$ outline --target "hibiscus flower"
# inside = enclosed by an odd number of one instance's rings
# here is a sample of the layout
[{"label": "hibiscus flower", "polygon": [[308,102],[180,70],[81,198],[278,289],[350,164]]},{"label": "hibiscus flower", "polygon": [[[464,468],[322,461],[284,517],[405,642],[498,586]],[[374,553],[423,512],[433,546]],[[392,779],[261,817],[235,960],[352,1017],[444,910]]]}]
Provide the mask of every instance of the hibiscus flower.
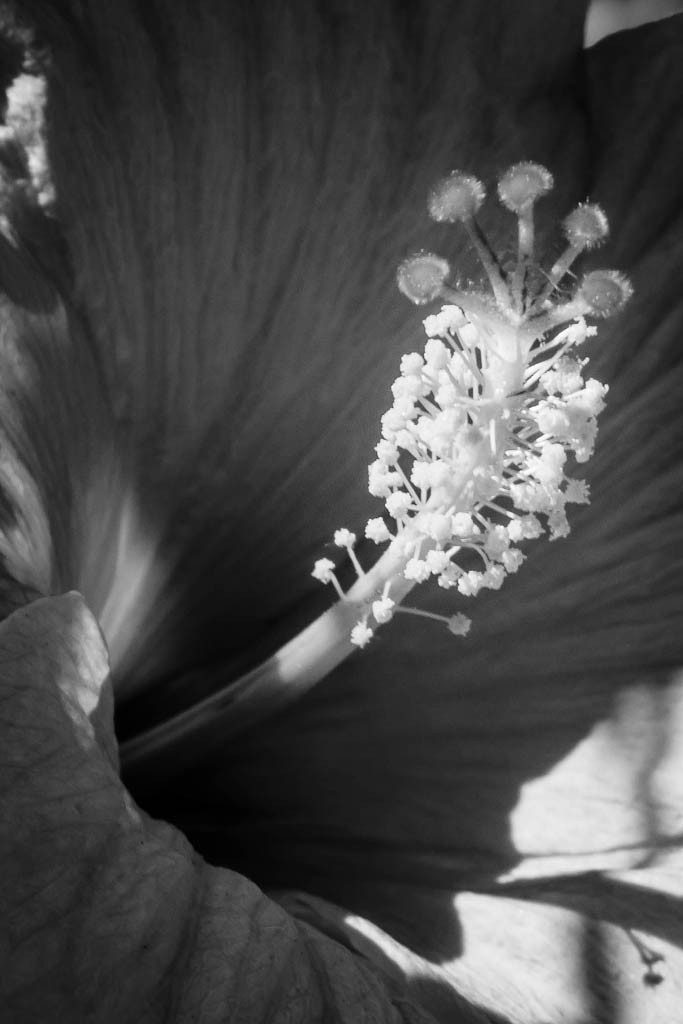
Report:
[{"label": "hibiscus flower", "polygon": [[[505,1020],[674,1020],[683,992],[680,869],[683,700],[681,456],[681,122],[677,117],[683,32],[679,18],[619,35],[583,52],[584,5],[535,1],[491,10],[471,2],[285,4],[26,2],[5,56],[8,103],[2,139],[0,467],[2,490],[2,900],[3,999],[11,1020]],[[243,690],[239,681],[322,613],[331,599],[309,573],[338,527],[360,528],[378,509],[365,487],[367,466],[401,355],[416,348],[424,315],[397,292],[395,269],[410,252],[430,248],[449,260],[464,283],[481,275],[462,233],[426,220],[426,196],[455,167],[474,172],[494,193],[497,177],[520,159],[550,167],[557,187],[538,204],[537,249],[551,261],[562,248],[559,220],[588,196],[605,210],[612,229],[608,243],[581,265],[617,267],[631,278],[635,297],[586,344],[592,374],[611,389],[589,475],[592,501],[573,510],[571,536],[529,546],[526,563],[501,589],[455,603],[474,623],[466,639],[403,616],[314,685]],[[481,208],[483,226],[502,257],[514,247],[515,218],[492,201]],[[452,598],[434,587],[424,607],[441,613]],[[24,46],[30,57],[19,78],[16,53]]]}]

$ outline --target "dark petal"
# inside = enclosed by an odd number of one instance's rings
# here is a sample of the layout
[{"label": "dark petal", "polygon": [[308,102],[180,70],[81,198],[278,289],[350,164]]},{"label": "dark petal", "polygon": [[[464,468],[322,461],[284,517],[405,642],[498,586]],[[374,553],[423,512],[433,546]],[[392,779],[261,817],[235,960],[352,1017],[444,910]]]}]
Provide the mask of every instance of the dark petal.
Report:
[{"label": "dark petal", "polygon": [[[681,346],[683,320],[679,281],[683,242],[679,164],[683,140],[676,106],[681,72],[682,23],[676,20],[606,42],[586,57],[586,87],[593,130],[592,196],[606,208],[614,233],[603,258],[632,276],[636,295],[615,323],[602,325],[594,346],[596,375],[611,385],[596,455],[589,470],[594,502],[574,514],[571,538],[529,548],[529,561],[500,591],[465,605],[475,622],[470,637],[460,643],[438,630],[403,620],[386,627],[367,651],[353,657],[299,703],[241,740],[232,740],[186,778],[172,781],[172,801],[157,791],[156,806],[178,818],[209,856],[245,866],[267,885],[298,885],[345,904],[418,944],[427,890],[433,893],[432,919],[439,922],[442,956],[458,948],[458,928],[447,920],[451,890],[498,887],[499,881],[625,869],[666,860],[681,841],[680,806],[681,681],[672,674],[683,658],[682,600],[683,524],[681,505],[683,440]],[[678,914],[644,912],[647,927],[680,942]],[[590,896],[592,910],[623,924],[626,903]],[[442,611],[448,597],[437,594],[431,604]],[[194,749],[198,760],[208,738],[204,735]],[[220,722],[211,740],[220,743]]]},{"label": "dark petal", "polygon": [[[226,673],[238,673],[323,608],[327,597],[308,573],[335,526],[365,519],[373,507],[365,491],[366,466],[398,358],[419,334],[419,315],[396,293],[394,268],[418,243],[427,245],[425,198],[436,180],[459,164],[491,179],[512,160],[528,157],[567,167],[560,188],[580,194],[584,133],[573,85],[581,39],[583,4],[535,2],[509,8],[488,22],[476,3],[255,4],[245,3],[174,3],[172,19],[165,4],[24,4],[50,54],[47,127],[58,214],[77,278],[70,301],[88,336],[70,338],[72,360],[92,341],[99,363],[98,400],[113,417],[108,451],[96,469],[82,470],[69,499],[76,508],[87,506],[103,527],[54,586],[79,588],[104,625],[121,697],[160,682],[145,709],[151,719],[199,696],[202,682],[173,684],[171,676],[224,659]],[[61,416],[73,383],[57,362],[43,397],[48,413]],[[461,234],[433,229],[433,241],[457,253],[463,249]],[[26,411],[24,426],[29,442],[43,430]],[[78,406],[63,434],[83,435]],[[102,550],[116,551],[115,566],[101,564]],[[143,709],[138,703],[128,727],[139,725]],[[59,549],[73,545],[68,531],[59,535]]]},{"label": "dark petal", "polygon": [[3,927],[3,967],[0,986],[4,1018],[18,1024],[36,1021],[176,1022],[263,1021],[371,1020],[391,1024],[426,1024],[430,1019],[405,998],[400,968],[380,972],[303,921],[298,923],[239,874],[204,866],[179,832],[140,813],[118,780],[112,724],[112,697],[106,651],[98,626],[77,594],[35,602],[0,623],[1,790],[0,845],[0,915]]}]

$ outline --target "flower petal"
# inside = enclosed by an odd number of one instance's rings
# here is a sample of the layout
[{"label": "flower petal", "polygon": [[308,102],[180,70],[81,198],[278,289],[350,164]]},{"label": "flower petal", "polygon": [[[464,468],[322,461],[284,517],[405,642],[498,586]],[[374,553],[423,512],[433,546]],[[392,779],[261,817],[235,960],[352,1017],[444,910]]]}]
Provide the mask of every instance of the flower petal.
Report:
[{"label": "flower petal", "polygon": [[[122,469],[112,537],[134,538],[168,576],[165,602],[132,603],[149,645],[161,653],[133,681],[277,640],[269,624],[301,601],[287,630],[318,607],[301,572],[339,521],[363,520],[366,499],[348,484],[361,481],[384,385],[416,322],[396,305],[388,279],[399,254],[427,240],[422,232],[421,195],[452,163],[475,163],[478,174],[513,159],[543,159],[555,168],[558,150],[566,148],[565,180],[581,193],[590,184],[617,229],[611,256],[629,271],[635,267],[637,298],[610,339],[602,331],[603,364],[612,383],[614,416],[606,419],[594,483],[594,504],[577,518],[574,538],[537,555],[503,593],[478,600],[479,628],[452,662],[452,638],[425,639],[424,627],[399,631],[390,626],[378,646],[339,671],[302,703],[173,786],[173,799],[155,794],[156,806],[176,815],[215,856],[244,865],[269,884],[299,883],[371,913],[414,940],[416,893],[422,900],[427,887],[449,908],[452,887],[482,885],[527,858],[552,871],[552,858],[573,857],[572,870],[616,865],[602,829],[591,833],[581,856],[561,842],[531,836],[521,847],[507,820],[523,786],[567,757],[569,782],[540,792],[549,832],[583,812],[597,770],[581,760],[583,749],[599,768],[621,755],[615,784],[607,782],[593,803],[608,808],[619,857],[628,841],[638,856],[651,852],[660,837],[632,809],[645,806],[637,785],[648,775],[677,688],[658,674],[681,659],[678,632],[681,520],[677,515],[681,418],[671,396],[681,393],[672,342],[679,337],[680,307],[662,269],[681,256],[667,219],[679,216],[671,192],[654,179],[645,222],[625,203],[638,176],[627,171],[640,152],[615,111],[634,91],[632,82],[640,40],[650,39],[663,95],[669,95],[680,63],[661,64],[662,35],[611,41],[589,58],[588,90],[603,144],[589,175],[583,162],[586,137],[570,82],[574,68],[574,35],[540,48],[541,9],[527,5],[500,38],[519,32],[514,74],[491,57],[492,39],[464,33],[476,8],[427,9],[405,38],[371,10],[351,54],[331,67],[319,91],[281,89],[277,75],[224,114],[235,136],[249,140],[258,170],[252,181],[221,136],[208,147],[218,160],[200,161],[201,135],[191,126],[199,108],[211,132],[216,110],[233,93],[233,64],[216,60],[225,38],[194,18],[179,24],[161,48],[150,41],[158,37],[153,16],[145,39],[126,21],[126,38],[134,42],[114,55],[106,13],[96,22],[79,14],[79,31],[94,44],[89,73],[78,74],[84,55],[55,14],[49,29],[57,42],[52,151],[79,282],[78,307],[96,338]],[[200,82],[190,73],[176,81],[176,30],[226,77]],[[681,150],[664,113],[646,125],[662,154]],[[398,54],[420,40],[422,60],[377,62],[377,46],[391,38]],[[291,41],[302,37],[284,22],[264,41],[274,54],[292,57]],[[239,28],[251,54],[267,48],[247,17]],[[463,144],[444,131],[432,112],[463,123]],[[290,143],[303,119],[312,132],[311,150]],[[221,565],[211,602],[203,601],[208,566]],[[21,396],[26,437],[43,438]],[[385,284],[376,292],[378,250],[387,259]],[[388,86],[387,67],[409,68],[406,79]],[[472,83],[479,72],[488,88],[472,103]],[[630,683],[636,712],[615,698]],[[350,80],[375,83],[376,92],[346,88]],[[375,156],[359,189],[358,166]],[[51,458],[34,455],[37,479]],[[312,95],[326,114],[308,116]],[[226,352],[215,345],[223,331],[231,338]],[[642,712],[643,738],[629,731]],[[179,509],[190,507],[185,528],[178,528]],[[658,594],[645,594],[642,581],[656,581]]]},{"label": "flower petal", "polygon": [[[97,564],[103,535],[93,535],[54,588],[78,587],[100,617],[114,656],[120,695],[161,679],[167,709],[198,695],[167,684],[180,670],[232,657],[234,672],[275,646],[323,606],[324,600],[305,570],[340,521],[368,518],[363,482],[369,449],[394,366],[417,328],[417,315],[395,294],[394,267],[424,236],[426,195],[436,179],[458,162],[490,176],[508,161],[527,156],[550,162],[561,150],[567,188],[574,189],[583,149],[579,110],[570,85],[581,41],[583,5],[534,1],[482,20],[478,3],[385,3],[324,6],[230,4],[230,10],[176,2],[171,20],[159,5],[118,4],[105,14],[95,3],[47,11],[42,3],[25,4],[50,50],[48,142],[59,213],[76,275],[75,314],[86,325],[86,337],[71,336],[71,359],[80,364],[92,343],[98,358],[98,403],[111,411],[110,448],[117,455],[113,469],[89,468],[70,499],[77,510],[88,502],[92,518],[110,521],[105,547],[119,550],[114,568]],[[73,383],[58,363],[43,402],[56,415]],[[43,429],[25,408],[25,430],[38,446]],[[142,551],[150,572],[127,586]]]},{"label": "flower petal", "polygon": [[[683,257],[680,192],[671,175],[683,152],[680,123],[666,100],[678,95],[682,22],[676,21],[607,41],[587,57],[587,87],[599,133],[595,140],[592,193],[607,209],[614,231],[608,257],[633,275],[637,294],[613,328],[603,327],[595,346],[598,374],[612,386],[592,477],[593,503],[575,515],[572,537],[537,551],[501,592],[478,598],[472,635],[455,648],[452,638],[411,622],[391,623],[367,651],[341,667],[296,706],[214,755],[207,740],[220,742],[220,730],[198,743],[196,772],[174,781],[172,802],[157,792],[153,805],[177,818],[209,856],[245,866],[266,884],[298,884],[377,919],[403,938],[419,925],[419,902],[430,887],[449,906],[448,890],[493,886],[494,880],[631,868],[680,842],[683,792],[666,759],[681,746],[681,682],[670,675],[683,658],[681,630],[683,527],[680,505],[683,434],[680,342],[683,314],[675,272]],[[638,125],[643,131],[648,159],[632,139]],[[445,949],[457,942],[457,931],[444,938]],[[444,595],[435,595],[433,606],[443,610]]]},{"label": "flower petal", "polygon": [[112,725],[112,696],[106,652],[98,626],[77,594],[33,603],[0,623],[0,676],[2,785],[0,827],[0,908],[3,924],[2,1006],[11,1021],[47,1020],[150,1021],[224,1020],[315,1021],[328,1016],[352,1024],[362,1019],[417,1024],[432,1019],[404,998],[401,969],[378,973],[363,960],[304,921],[298,923],[240,875],[202,865],[180,833],[140,813],[118,780]]}]

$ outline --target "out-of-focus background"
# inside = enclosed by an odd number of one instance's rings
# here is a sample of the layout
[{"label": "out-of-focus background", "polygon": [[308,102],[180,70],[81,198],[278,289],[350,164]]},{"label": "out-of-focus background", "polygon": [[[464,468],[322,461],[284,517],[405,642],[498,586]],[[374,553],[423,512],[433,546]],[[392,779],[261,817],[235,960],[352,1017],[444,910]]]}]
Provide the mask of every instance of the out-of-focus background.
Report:
[{"label": "out-of-focus background", "polygon": [[648,22],[658,20],[677,13],[683,13],[683,0],[593,0],[589,7],[585,32],[585,45],[591,46],[603,37],[612,33]]}]

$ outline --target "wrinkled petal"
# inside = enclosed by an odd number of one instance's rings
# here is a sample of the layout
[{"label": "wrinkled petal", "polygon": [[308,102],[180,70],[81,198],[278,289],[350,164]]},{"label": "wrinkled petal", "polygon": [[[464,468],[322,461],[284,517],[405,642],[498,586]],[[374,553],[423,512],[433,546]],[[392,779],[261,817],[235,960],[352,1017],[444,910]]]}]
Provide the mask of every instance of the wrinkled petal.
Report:
[{"label": "wrinkled petal", "polygon": [[341,1021],[426,1022],[431,1019],[404,997],[400,967],[380,972],[305,921],[298,923],[242,876],[202,864],[179,832],[142,814],[122,787],[117,774],[108,661],[99,628],[77,594],[34,602],[0,624],[0,708],[3,816],[0,822],[0,917],[2,921],[0,994],[5,1018],[14,1022],[60,1020],[135,1021],[315,1021],[330,1018]]}]

